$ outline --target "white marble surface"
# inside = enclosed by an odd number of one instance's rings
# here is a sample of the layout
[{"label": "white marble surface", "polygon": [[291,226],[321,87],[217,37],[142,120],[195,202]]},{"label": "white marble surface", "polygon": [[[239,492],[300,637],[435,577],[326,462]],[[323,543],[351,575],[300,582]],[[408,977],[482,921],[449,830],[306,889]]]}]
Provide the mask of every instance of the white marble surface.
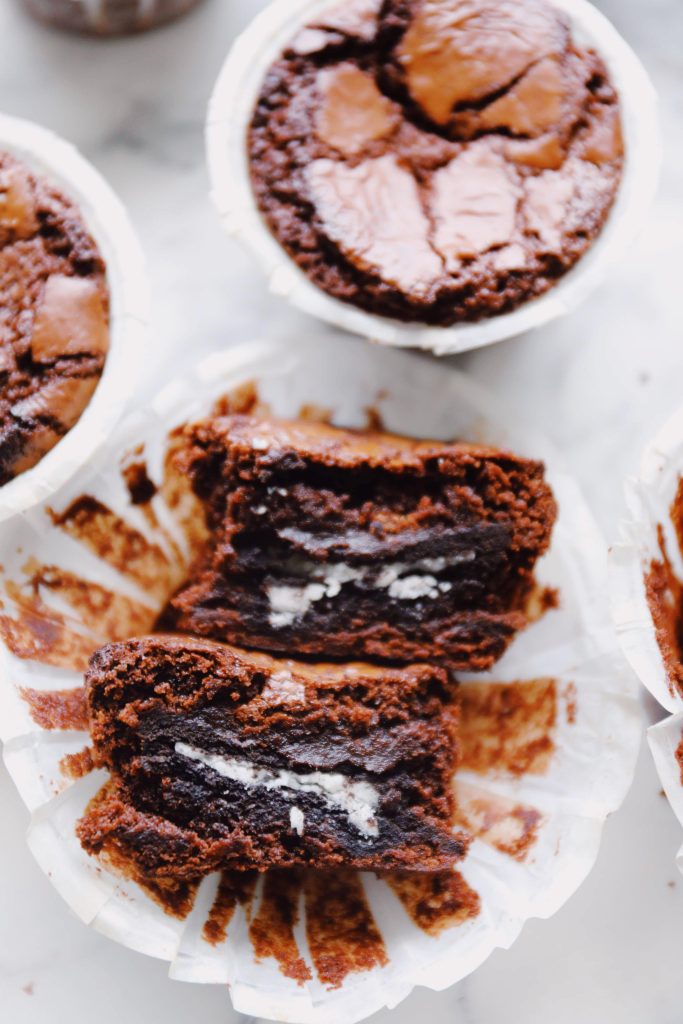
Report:
[{"label": "white marble surface", "polygon": [[[262,334],[311,330],[311,323],[268,295],[256,267],[222,235],[208,201],[202,142],[202,121],[210,88],[233,36],[262,5],[261,0],[210,0],[188,20],[148,37],[118,43],[90,43],[53,33],[31,24],[13,0],[0,0],[0,109],[42,122],[77,143],[113,184],[130,208],[149,258],[154,299],[154,333],[145,357],[149,387],[158,386],[173,365],[234,341]],[[458,360],[559,445],[582,483],[608,539],[613,538],[622,508],[621,479],[634,469],[642,443],[680,402],[683,361],[679,280],[683,259],[683,195],[680,184],[683,69],[680,54],[683,12],[680,0],[601,0],[600,5],[639,51],[660,90],[666,151],[663,181],[647,232],[625,257],[620,271],[579,311],[560,324]],[[510,952],[497,952],[473,977],[447,993],[416,992],[398,1010],[373,1017],[377,1024],[408,1024],[427,1017],[435,1024],[541,1024],[677,1024],[681,1021],[679,951],[683,930],[683,882],[673,860],[683,835],[660,791],[647,750],[642,751],[635,785],[621,812],[608,822],[598,866],[576,896],[549,922],[531,922]],[[28,817],[4,770],[0,768],[0,1021],[10,1024],[82,1024],[95,1018],[99,1024],[180,1024],[197,1018],[209,1024],[234,1024],[226,991],[169,982],[163,965],[126,951],[88,930],[73,917],[32,862],[22,840]]]}]

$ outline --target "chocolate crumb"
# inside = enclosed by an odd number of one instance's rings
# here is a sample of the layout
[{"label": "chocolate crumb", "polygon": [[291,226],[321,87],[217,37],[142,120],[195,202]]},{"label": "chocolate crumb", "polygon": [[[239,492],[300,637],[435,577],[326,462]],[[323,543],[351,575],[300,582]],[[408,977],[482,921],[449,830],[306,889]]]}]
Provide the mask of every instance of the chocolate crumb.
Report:
[{"label": "chocolate crumb", "polygon": [[142,505],[147,504],[153,499],[157,492],[157,488],[148,475],[146,463],[141,461],[130,463],[122,468],[122,473],[133,505]]},{"label": "chocolate crumb", "polygon": [[29,711],[34,722],[42,728],[48,730],[65,730],[88,731],[88,713],[84,687],[62,690],[47,690],[43,691],[25,687],[19,690],[20,695],[29,706]]},{"label": "chocolate crumb", "polygon": [[60,769],[63,774],[73,779],[83,778],[94,769],[92,753],[91,748],[86,746],[84,749],[75,753],[66,755],[60,760]]}]

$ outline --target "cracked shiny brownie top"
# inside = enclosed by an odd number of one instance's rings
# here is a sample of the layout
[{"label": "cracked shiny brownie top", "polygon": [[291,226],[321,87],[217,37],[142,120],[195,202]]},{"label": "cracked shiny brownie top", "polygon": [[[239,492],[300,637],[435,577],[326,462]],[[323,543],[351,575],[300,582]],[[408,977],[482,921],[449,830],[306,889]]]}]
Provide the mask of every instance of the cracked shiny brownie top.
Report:
[{"label": "cracked shiny brownie top", "polygon": [[557,509],[541,463],[496,449],[462,443],[416,440],[373,431],[357,432],[317,423],[235,415],[210,419],[187,428],[185,445],[177,455],[178,468],[188,476],[207,511],[209,538],[206,551],[162,617],[162,626],[255,648],[328,659],[365,658],[400,662],[443,659],[454,668],[487,669],[504,651],[518,629],[525,627],[536,561],[548,547]]},{"label": "cracked shiny brownie top", "polygon": [[602,228],[620,183],[623,159],[618,100],[599,55],[575,43],[564,15],[542,0],[351,0],[318,17],[291,40],[264,80],[248,132],[251,177],[258,204],[272,232],[310,279],[332,296],[384,316],[441,325],[482,318],[510,310],[551,287],[587,250]]},{"label": "cracked shiny brownie top", "polygon": [[422,872],[450,867],[465,854],[469,837],[452,830],[454,803],[451,782],[456,763],[457,710],[454,688],[444,670],[420,664],[400,669],[359,664],[335,665],[303,664],[188,637],[157,636],[108,645],[93,655],[87,675],[87,690],[95,763],[112,771],[112,782],[89,808],[77,831],[88,852],[123,856],[150,877],[192,878],[218,869],[348,865],[371,869],[406,868]]},{"label": "cracked shiny brownie top", "polygon": [[36,464],[77,421],[94,392],[102,372],[109,344],[108,304],[109,300],[103,260],[76,207],[57,189],[7,153],[0,153],[0,485]]}]

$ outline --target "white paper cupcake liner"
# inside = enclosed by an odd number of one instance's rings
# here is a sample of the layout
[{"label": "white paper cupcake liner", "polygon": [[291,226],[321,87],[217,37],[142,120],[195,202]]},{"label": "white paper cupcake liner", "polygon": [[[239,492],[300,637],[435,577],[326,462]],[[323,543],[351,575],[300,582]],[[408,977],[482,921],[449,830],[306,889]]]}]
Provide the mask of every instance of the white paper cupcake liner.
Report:
[{"label": "white paper cupcake liner", "polygon": [[333,4],[333,0],[274,0],[235,41],[219,75],[208,109],[206,142],[213,200],[226,231],[250,249],[265,270],[271,291],[287,298],[294,306],[329,323],[385,344],[428,349],[439,355],[453,354],[493,343],[547,323],[574,309],[602,280],[623,255],[641,227],[655,193],[661,156],[655,91],[640,61],[604,15],[585,0],[550,0],[569,17],[576,40],[594,48],[604,60],[620,97],[625,151],[624,172],[618,195],[603,229],[586,254],[548,292],[512,311],[477,322],[444,327],[409,324],[372,314],[332,297],[312,283],[291,259],[270,232],[257,207],[250,181],[246,141],[247,128],[267,69],[299,29]]},{"label": "white paper cupcake liner", "polygon": [[[612,612],[622,649],[642,683],[669,715],[648,730],[648,740],[663,788],[676,815],[683,825],[683,761],[677,760],[677,749],[683,738],[683,695],[670,683],[668,670],[657,640],[656,630],[647,596],[645,578],[653,561],[661,563],[663,559],[658,533],[661,528],[672,570],[683,581],[683,563],[670,513],[683,469],[683,407],[667,422],[643,453],[638,477],[627,480],[625,489],[628,518],[621,524],[620,541],[611,550],[609,571]],[[677,857],[679,866],[683,872],[683,845]]]},{"label": "white paper cupcake liner", "polygon": [[[529,627],[490,673],[462,678],[484,696],[493,681],[514,684],[552,676],[557,705],[546,768],[530,762],[528,772],[460,770],[456,782],[461,808],[501,807],[500,828],[514,830],[514,811],[531,814],[536,825],[528,846],[515,851],[480,829],[459,871],[481,900],[481,913],[432,937],[416,927],[385,882],[363,875],[366,896],[387,951],[387,965],[348,975],[339,989],[325,987],[311,966],[313,979],[301,987],[283,975],[272,958],[256,962],[243,910],[236,911],[224,941],[213,947],[201,935],[217,886],[216,876],[203,880],[192,913],[182,922],[168,916],[135,885],[84,854],[74,834],[75,823],[106,776],[99,772],[73,782],[60,772],[60,759],[86,745],[88,734],[47,732],[35,724],[21,689],[55,690],[78,686],[83,675],[69,666],[67,635],[79,637],[77,649],[97,646],[112,633],[97,615],[88,615],[46,588],[25,585],[36,563],[58,567],[148,608],[152,618],[164,600],[163,587],[173,586],[172,573],[155,594],[141,585],[135,563],[118,572],[57,527],[44,505],[5,526],[0,535],[3,551],[0,686],[0,728],[6,764],[32,813],[29,846],[59,892],[80,917],[101,932],[134,949],[170,961],[171,976],[190,982],[228,984],[235,1010],[261,1018],[315,1024],[353,1024],[385,1006],[394,1006],[418,984],[441,990],[468,975],[497,947],[510,947],[528,917],[551,917],[576,889],[596,860],[604,818],[618,807],[630,784],[641,733],[635,681],[619,652],[605,602],[605,548],[577,486],[544,440],[527,434],[493,400],[462,375],[415,356],[384,352],[348,337],[334,345],[316,338],[297,343],[254,342],[211,357],[163,390],[148,409],[124,422],[98,457],[47,503],[58,514],[84,493],[95,498],[158,546],[156,579],[164,578],[164,555],[181,539],[180,517],[158,491],[151,504],[159,526],[132,504],[119,470],[122,454],[143,443],[148,475],[161,482],[168,432],[177,424],[207,413],[216,398],[248,381],[257,381],[260,396],[277,415],[295,415],[305,403],[332,410],[336,423],[364,424],[368,406],[378,409],[388,429],[409,434],[488,442],[545,460],[560,511],[551,549],[538,566],[539,583],[560,588],[560,605]],[[22,659],[10,637],[22,594],[51,633],[51,645]],[[310,963],[311,954],[301,924],[296,931],[301,956]],[[39,648],[46,631],[33,619],[31,628]],[[514,741],[532,740],[528,722]]]},{"label": "white paper cupcake liner", "polygon": [[76,203],[105,261],[110,297],[110,346],[102,375],[92,398],[76,424],[36,465],[0,487],[0,522],[46,499],[92,456],[107,438],[124,411],[136,384],[138,370],[144,365],[146,333],[149,316],[146,272],[143,254],[124,207],[105,180],[71,145],[50,131],[29,122],[0,114],[0,151],[9,152],[54,184]]}]

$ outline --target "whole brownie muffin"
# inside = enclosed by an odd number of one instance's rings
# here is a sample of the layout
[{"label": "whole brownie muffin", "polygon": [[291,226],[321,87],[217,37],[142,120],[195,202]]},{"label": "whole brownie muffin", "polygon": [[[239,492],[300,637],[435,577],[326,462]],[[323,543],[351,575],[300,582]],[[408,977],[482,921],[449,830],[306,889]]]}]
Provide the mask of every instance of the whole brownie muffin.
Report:
[{"label": "whole brownie muffin", "polygon": [[7,153],[0,153],[0,485],[36,464],[78,420],[98,384],[109,346],[108,291],[103,260],[75,205],[58,190]]},{"label": "whole brownie muffin", "polygon": [[353,0],[316,19],[291,40],[264,80],[248,132],[251,177],[258,204],[273,234],[310,279],[332,296],[383,316],[444,326],[506,312],[549,289],[589,248],[605,222],[619,185],[623,162],[619,102],[600,56],[574,42],[566,18],[546,0]]}]

